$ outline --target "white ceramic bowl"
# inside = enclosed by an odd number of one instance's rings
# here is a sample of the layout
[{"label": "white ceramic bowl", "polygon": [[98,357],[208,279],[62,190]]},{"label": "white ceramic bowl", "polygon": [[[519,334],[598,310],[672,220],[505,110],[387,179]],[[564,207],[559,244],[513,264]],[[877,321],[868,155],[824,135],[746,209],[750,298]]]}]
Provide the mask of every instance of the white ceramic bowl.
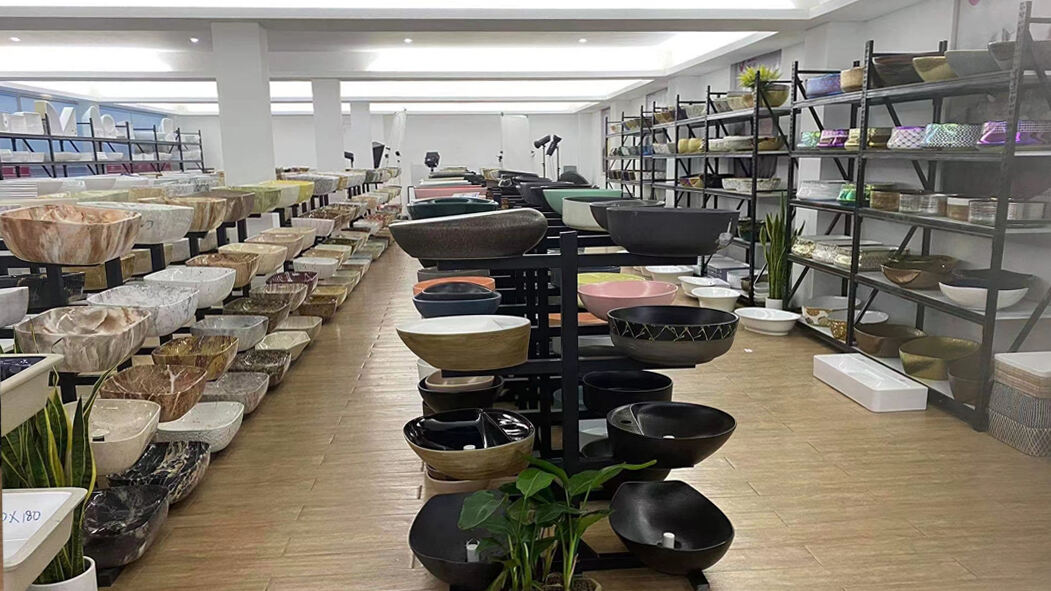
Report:
[{"label": "white ceramic bowl", "polygon": [[656,281],[662,281],[675,284],[679,283],[678,277],[690,274],[694,272],[694,268],[690,266],[678,265],[660,265],[656,266],[648,266],[644,267],[645,273]]},{"label": "white ceramic bowl", "polygon": [[255,347],[258,350],[271,350],[286,351],[290,353],[291,357],[291,361],[295,362],[310,342],[310,339],[306,332],[300,331],[275,331],[262,339]]},{"label": "white ceramic bowl", "polygon": [[72,526],[74,513],[87,493],[87,489],[67,487],[29,489],[4,489],[2,493],[2,503],[5,515],[39,514],[41,519],[4,523],[3,532],[4,564],[3,587],[11,591],[26,590],[68,541]]},{"label": "white ceramic bowl", "polygon": [[203,267],[173,266],[150,274],[143,277],[146,283],[170,287],[192,288],[198,290],[197,308],[209,308],[222,302],[232,291],[237,273],[234,269],[219,267]]},{"label": "white ceramic bowl", "polygon": [[0,327],[8,326],[16,323],[22,320],[28,310],[29,294],[29,287],[21,286],[23,287],[0,288]]},{"label": "white ceramic bowl", "polygon": [[677,278],[681,286],[683,293],[691,297],[696,297],[692,292],[696,289],[702,287],[730,287],[726,281],[720,279],[708,277],[699,277],[691,275],[685,275]]},{"label": "white ceramic bowl", "polygon": [[168,335],[186,324],[193,318],[198,305],[199,291],[194,288],[155,285],[143,282],[136,282],[123,285],[98,293],[89,295],[86,300],[91,304],[101,306],[138,308],[147,311],[151,318],[151,326],[146,336],[161,336]]},{"label": "white ceramic bowl", "polygon": [[[942,294],[959,305],[973,310],[985,310],[988,290],[984,288],[951,286],[944,283],[939,283],[939,287]],[[1020,302],[1027,294],[1029,288],[1002,290],[998,291],[997,310],[1012,306]]]},{"label": "white ceramic bowl", "polygon": [[799,319],[801,314],[770,308],[748,307],[735,310],[744,328],[755,333],[774,336],[784,336],[788,334]]},{"label": "white ceramic bowl", "polygon": [[740,293],[727,287],[700,287],[692,290],[691,295],[699,300],[699,307],[715,309],[727,312],[733,312]]},{"label": "white ceramic bowl", "polygon": [[319,279],[327,279],[331,277],[339,267],[340,263],[337,259],[318,257],[303,257],[292,260],[293,269],[298,272],[312,271],[317,273]]},{"label": "white ceramic bowl", "polygon": [[179,419],[159,424],[155,438],[159,442],[188,441],[202,441],[209,444],[209,451],[214,453],[222,450],[231,442],[241,426],[245,408],[240,402],[221,401],[219,402],[199,402]]},{"label": "white ceramic bowl", "polygon": [[311,340],[316,338],[322,324],[322,318],[315,316],[306,316],[297,315],[290,316],[277,326],[276,331],[298,331],[305,332]]},{"label": "white ceramic bowl", "polygon": [[[138,460],[156,432],[161,411],[160,404],[146,400],[119,399],[96,399],[92,407],[88,433],[92,438],[91,447],[98,475],[109,475],[129,469]],[[67,413],[72,416],[76,409],[76,401],[64,405]]]}]

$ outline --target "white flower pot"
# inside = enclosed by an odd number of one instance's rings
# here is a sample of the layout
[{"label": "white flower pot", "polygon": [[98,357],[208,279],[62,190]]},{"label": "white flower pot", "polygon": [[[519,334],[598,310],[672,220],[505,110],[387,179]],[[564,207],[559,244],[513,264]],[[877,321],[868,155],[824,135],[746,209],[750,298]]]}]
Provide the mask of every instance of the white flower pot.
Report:
[{"label": "white flower pot", "polygon": [[765,301],[765,307],[768,308],[779,309],[783,309],[783,305],[784,303],[782,299],[767,298]]},{"label": "white flower pot", "polygon": [[57,583],[47,584],[30,584],[26,591],[98,591],[95,562],[89,557],[85,556],[84,559],[88,564],[88,568],[81,574],[71,579]]}]

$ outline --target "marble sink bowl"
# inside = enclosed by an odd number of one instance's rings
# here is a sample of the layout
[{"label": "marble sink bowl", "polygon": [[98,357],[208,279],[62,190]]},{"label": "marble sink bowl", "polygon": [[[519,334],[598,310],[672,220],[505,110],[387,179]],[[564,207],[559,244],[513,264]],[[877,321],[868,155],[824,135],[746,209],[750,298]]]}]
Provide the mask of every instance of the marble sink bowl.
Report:
[{"label": "marble sink bowl", "polygon": [[293,362],[297,360],[303,351],[310,343],[310,338],[306,332],[298,331],[278,331],[270,334],[265,337],[256,345],[256,349],[262,351],[266,350],[283,351],[288,352],[291,356],[290,361]]},{"label": "marble sink bowl", "polygon": [[167,518],[169,506],[168,491],[165,487],[156,485],[138,485],[117,487],[94,491],[85,505],[83,520],[84,554],[94,560],[97,568],[114,568],[124,566],[141,558],[157,539]]},{"label": "marble sink bowl", "polygon": [[246,415],[251,413],[259,406],[269,387],[270,376],[266,373],[240,372],[228,372],[218,380],[206,383],[200,402],[218,402],[223,401],[236,402],[242,404]]},{"label": "marble sink bowl", "polygon": [[527,318],[497,315],[470,315],[448,317],[430,318],[404,323],[396,327],[399,337],[415,355],[439,369],[465,371],[483,371],[520,365],[527,360],[530,331],[530,322]]},{"label": "marble sink bowl", "polygon": [[[70,535],[75,510],[88,492],[84,488],[56,487],[32,489],[3,489],[2,502],[5,520],[3,530],[4,570],[3,587],[9,591],[26,590],[65,545]],[[15,516],[40,513],[40,520],[8,520],[7,515]]]},{"label": "marble sink bowl", "polygon": [[402,431],[410,447],[425,463],[441,473],[460,480],[486,479],[517,474],[528,465],[524,455],[531,453],[535,432],[533,425],[522,416],[514,412],[500,409],[479,409],[475,408],[442,412],[416,418],[408,422]]},{"label": "marble sink bowl", "polygon": [[23,319],[29,307],[30,291],[28,287],[23,286],[19,287],[12,287],[0,288],[0,327],[4,327],[9,326]]},{"label": "marble sink bowl", "polygon": [[612,310],[608,314],[610,335],[617,350],[635,360],[661,365],[694,365],[708,362],[726,353],[732,346],[736,333],[738,318],[735,314],[718,310],[685,306],[637,306]]},{"label": "marble sink bowl", "polygon": [[271,186],[278,190],[280,196],[277,203],[277,207],[289,207],[299,202],[299,188],[295,185],[286,183],[280,180],[269,180],[262,183],[263,186]]},{"label": "marble sink bowl", "polygon": [[192,366],[206,370],[206,382],[219,378],[230,366],[234,357],[237,353],[238,338],[231,336],[193,336],[191,337],[174,339],[155,349],[151,354],[154,364],[161,366],[171,365],[178,366]]},{"label": "marble sink bowl", "polygon": [[0,407],[3,411],[0,415],[0,434],[5,435],[22,423],[36,414],[43,407],[51,392],[48,386],[48,380],[51,369],[63,359],[61,355],[42,355],[0,354]]},{"label": "marble sink bowl", "polygon": [[151,203],[120,202],[89,201],[80,203],[81,206],[118,210],[137,213],[141,216],[141,224],[135,243],[140,244],[156,244],[172,242],[182,238],[190,229],[194,213],[193,209],[186,206]]},{"label": "marble sink bowl", "polygon": [[273,275],[266,280],[266,284],[302,284],[307,286],[307,291],[306,295],[308,298],[317,286],[319,278],[317,273],[309,271],[307,272],[286,272]]},{"label": "marble sink bowl", "polygon": [[219,253],[239,253],[254,254],[259,256],[259,260],[255,274],[264,275],[268,275],[282,268],[287,250],[280,246],[276,245],[253,243],[230,243],[218,247]]},{"label": "marble sink bowl", "polygon": [[180,418],[169,422],[163,422],[158,425],[155,441],[161,442],[198,441],[208,443],[210,453],[216,453],[226,448],[236,435],[242,423],[245,407],[239,402],[219,401],[217,402],[199,402]]},{"label": "marble sink bowl", "polygon": [[[662,481],[670,474],[671,469],[650,467],[639,470],[623,471],[603,484],[602,488],[609,493],[615,493],[619,486],[625,482],[642,481]],[[582,456],[590,460],[597,460],[610,463],[616,463],[609,438],[602,437],[587,443],[582,447],[581,452]]]},{"label": "marble sink bowl", "polygon": [[[136,399],[114,399],[98,398],[92,406],[89,424],[89,434],[97,474],[102,476],[123,471],[131,467],[139,458],[156,431],[162,410],[159,404],[150,400]],[[72,417],[76,410],[77,402],[71,402],[64,405],[68,415]]]},{"label": "marble sink bowl", "polygon": [[308,249],[301,253],[301,258],[326,258],[334,260],[338,267],[343,261],[345,257],[350,255],[345,252],[332,249],[318,248],[317,247]]},{"label": "marble sink bowl", "polygon": [[129,252],[137,239],[142,218],[140,214],[134,212],[69,205],[44,205],[9,210],[0,212],[0,233],[8,250],[20,259],[31,262],[70,265],[97,265],[121,256]]},{"label": "marble sink bowl", "polygon": [[87,300],[91,305],[134,308],[146,311],[150,316],[152,324],[146,336],[161,336],[168,335],[183,326],[193,318],[198,305],[198,289],[155,285],[143,282],[125,284],[99,293],[88,295]]},{"label": "marble sink bowl", "polygon": [[472,214],[450,216],[394,223],[389,226],[393,237],[406,253],[415,258],[445,260],[480,259],[519,256],[530,250],[541,241],[547,231],[547,220],[543,214],[533,209],[522,208]]},{"label": "marble sink bowl", "polygon": [[678,284],[659,281],[614,281],[580,285],[578,289],[578,295],[588,312],[605,321],[610,310],[626,307],[668,305],[672,303],[678,290]]},{"label": "marble sink bowl", "polygon": [[319,279],[326,279],[332,276],[338,268],[340,263],[337,259],[317,257],[303,257],[292,260],[293,268],[296,272],[312,272],[317,273]]},{"label": "marble sink bowl", "polygon": [[330,235],[325,242],[328,244],[339,244],[349,246],[355,249],[366,242],[369,234],[365,232],[345,231],[337,231]]},{"label": "marble sink bowl", "polygon": [[267,318],[267,333],[272,332],[289,314],[291,304],[270,298],[263,298],[243,297],[224,304],[223,311],[225,315],[238,315],[263,316]]},{"label": "marble sink bowl", "polygon": [[259,255],[247,253],[214,253],[198,255],[186,261],[186,265],[192,267],[221,267],[235,270],[234,287],[242,287],[248,284],[256,273],[259,263]]},{"label": "marble sink bowl", "polygon": [[684,575],[705,570],[717,563],[727,552],[734,537],[734,528],[724,513],[702,494],[684,482],[678,481],[658,482],[626,482],[619,487],[611,502],[610,526],[628,550],[649,567],[660,572],[673,575]]},{"label": "marble sink bowl", "polygon": [[631,463],[641,463],[656,460],[655,468],[675,468],[692,467],[718,450],[731,436],[736,426],[734,418],[724,411],[711,407],[695,404],[668,401],[664,402],[640,402],[618,407],[607,414],[607,430],[614,456],[620,461]]},{"label": "marble sink bowl", "polygon": [[313,292],[312,297],[318,297],[318,296],[335,298],[337,307],[341,306],[346,300],[349,294],[349,290],[344,286],[327,284],[325,285],[319,285]]},{"label": "marble sink bowl", "polygon": [[277,331],[296,331],[305,332],[312,341],[317,338],[322,322],[322,318],[315,316],[308,316],[298,315],[296,316],[290,316],[284,321],[277,326]]},{"label": "marble sink bowl", "polygon": [[170,504],[175,504],[186,498],[202,480],[210,461],[209,444],[201,441],[180,441],[168,443],[153,443],[149,445],[135,465],[123,472],[108,477],[111,487],[142,485],[154,485],[163,486],[167,491],[167,497]]},{"label": "marble sink bowl", "polygon": [[608,230],[612,241],[634,254],[657,256],[708,256],[727,246],[735,235],[739,212],[735,210],[640,207],[614,207],[607,210]]},{"label": "marble sink bowl", "polygon": [[135,308],[99,306],[78,306],[52,309],[16,325],[14,329],[16,343],[21,351],[30,354],[46,354],[53,353],[63,355],[63,359],[56,367],[57,371],[82,373],[101,372],[117,366],[126,360],[140,348],[150,327],[150,316],[148,312]]},{"label": "marble sink bowl", "polygon": [[259,286],[252,287],[249,294],[252,298],[264,300],[269,299],[288,304],[291,311],[295,311],[303,302],[307,296],[308,288],[307,284],[297,283],[272,283]]},{"label": "marble sink bowl", "polygon": [[336,220],[322,217],[293,217],[291,220],[292,227],[309,227],[314,230],[316,236],[329,236],[336,227]]},{"label": "marble sink bowl", "polygon": [[340,262],[342,262],[354,254],[354,247],[338,244],[321,243],[314,247],[311,251],[316,251],[321,256],[338,255]]},{"label": "marble sink bowl", "polygon": [[659,401],[670,401],[672,397],[673,385],[671,378],[655,372],[636,370],[591,371],[583,376],[583,402],[590,411],[605,415],[617,407],[638,402]]},{"label": "marble sink bowl", "polygon": [[486,537],[489,533],[480,528],[473,530],[460,530],[458,523],[464,501],[472,492],[452,494],[442,494],[431,497],[423,506],[414,519],[409,534],[409,546],[414,555],[431,575],[453,588],[469,591],[482,591],[488,588],[500,573],[503,566],[497,562],[467,562],[466,543]]},{"label": "marble sink bowl", "polygon": [[189,207],[193,209],[193,216],[190,227],[190,232],[209,232],[216,229],[225,219],[228,206],[226,199],[219,198],[197,197],[181,197],[146,198],[139,201],[146,203],[156,203],[179,206]]},{"label": "marble sink bowl", "polygon": [[[97,291],[104,290],[110,287],[106,274],[105,264],[97,264],[99,265],[81,266],[69,266],[63,267],[63,272],[82,273],[84,277],[84,289],[90,291]],[[130,252],[120,257],[120,266],[122,278],[129,278],[134,275],[135,267],[135,255]]]},{"label": "marble sink bowl", "polygon": [[231,372],[241,372],[266,373],[269,377],[269,387],[273,388],[282,381],[291,363],[291,355],[288,351],[266,350],[260,350],[255,349],[237,354],[230,369]]},{"label": "marble sink bowl", "polygon": [[209,315],[190,326],[190,333],[195,336],[231,336],[237,338],[237,348],[239,352],[251,349],[267,334],[268,320],[267,316],[245,315]]},{"label": "marble sink bowl", "polygon": [[317,237],[316,230],[311,226],[293,226],[289,227],[278,227],[268,228],[261,231],[259,235],[286,234],[297,235],[301,237],[300,242],[302,249],[314,243]]},{"label": "marble sink bowl", "polygon": [[343,270],[337,270],[332,276],[325,280],[319,281],[319,285],[337,285],[345,287],[348,291],[352,291],[358,284],[361,278],[361,274],[359,271]]},{"label": "marble sink bowl", "polygon": [[247,190],[238,190],[226,188],[218,188],[193,194],[188,197],[207,198],[215,198],[224,199],[227,204],[226,213],[223,220],[225,222],[236,222],[247,218],[253,210],[255,201],[255,193]]},{"label": "marble sink bowl", "polygon": [[460,390],[439,388],[434,386],[431,381],[436,377],[439,381],[443,379],[436,375],[421,379],[418,384],[418,390],[425,404],[436,412],[440,412],[461,409],[491,408],[504,387],[502,378],[497,377],[481,387],[467,388]]},{"label": "marble sink bowl", "polygon": [[205,370],[197,367],[173,365],[141,365],[128,368],[113,375],[102,384],[99,395],[105,399],[136,400],[149,401],[160,406],[159,421],[168,421],[176,419],[184,414],[198,402],[204,387],[206,374]]},{"label": "marble sink bowl", "polygon": [[296,312],[300,315],[318,317],[324,320],[330,320],[335,314],[339,305],[338,297],[333,295],[317,295],[311,294],[304,302]]},{"label": "marble sink bowl", "polygon": [[278,205],[281,195],[280,189],[263,185],[246,185],[240,186],[225,187],[229,189],[238,190],[250,191],[254,194],[252,210],[251,213],[260,214],[274,210]]},{"label": "marble sink bowl", "polygon": [[[0,276],[0,288],[5,289],[23,287],[28,288],[28,308],[36,310],[48,307],[51,295],[47,287],[47,278],[45,273],[31,273],[12,276]],[[81,272],[63,272],[62,276],[63,284],[63,294],[69,303],[83,299],[83,293],[85,285],[85,274]]]},{"label": "marble sink bowl", "polygon": [[164,287],[197,289],[198,293],[197,304],[198,309],[212,307],[222,302],[232,292],[237,272],[233,269],[222,267],[215,267],[173,266],[147,275],[143,278],[145,283]]},{"label": "marble sink bowl", "polygon": [[280,246],[285,248],[285,261],[291,261],[304,249],[305,238],[303,234],[287,232],[263,232],[253,237],[247,239],[246,243],[266,244]]}]

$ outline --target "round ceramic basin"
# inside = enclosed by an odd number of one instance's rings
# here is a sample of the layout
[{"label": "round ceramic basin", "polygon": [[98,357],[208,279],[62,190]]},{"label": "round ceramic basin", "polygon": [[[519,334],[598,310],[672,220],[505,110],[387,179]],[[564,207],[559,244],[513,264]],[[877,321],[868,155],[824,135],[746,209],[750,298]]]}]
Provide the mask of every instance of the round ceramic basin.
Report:
[{"label": "round ceramic basin", "polygon": [[103,383],[100,389],[101,398],[112,399],[143,400],[160,405],[159,421],[171,421],[180,417],[196,404],[200,397],[204,387],[206,371],[198,367],[171,365],[141,365],[131,367],[114,374]]},{"label": "round ceramic basin", "polygon": [[392,236],[407,254],[419,259],[453,260],[493,258],[519,256],[536,246],[543,238],[548,226],[546,218],[537,210],[521,208],[488,212],[450,216],[394,223],[389,226]]},{"label": "round ceramic basin", "polygon": [[410,447],[426,464],[451,477],[465,480],[491,478],[516,474],[528,465],[522,455],[531,453],[535,431],[532,424],[519,414],[503,409],[476,409],[454,410],[416,418],[406,424],[403,433]]},{"label": "round ceramic basin", "polygon": [[209,464],[210,456],[207,443],[200,441],[182,441],[170,443],[153,443],[148,446],[138,461],[128,470],[108,477],[111,487],[142,485],[154,485],[163,486],[167,491],[167,497],[170,504],[175,504],[186,498],[203,478]]},{"label": "round ceramic basin", "polygon": [[740,294],[738,291],[725,287],[702,287],[692,290],[692,296],[697,299],[700,307],[713,309],[728,312],[733,312]]},{"label": "round ceramic basin", "polygon": [[619,200],[624,198],[623,192],[619,190],[598,189],[586,188],[548,188],[542,189],[543,195],[548,205],[561,216],[565,215],[563,200],[572,197],[589,197],[604,198],[608,200]]},{"label": "round ceramic basin", "polygon": [[705,256],[713,254],[728,245],[735,234],[739,212],[735,210],[640,207],[616,207],[607,209],[608,229],[612,241],[634,254],[657,256]]},{"label": "round ceramic basin", "polygon": [[461,197],[440,197],[411,204],[407,207],[410,218],[416,220],[436,217],[493,211],[499,208],[499,203],[489,199]]},{"label": "round ceramic basin", "polygon": [[[413,296],[417,295],[426,290],[436,286],[448,283],[472,283],[491,291],[496,290],[496,284],[493,278],[486,276],[461,276],[437,277],[420,281],[413,286]],[[463,288],[451,288],[454,292],[463,291]]]},{"label": "round ceramic basin", "polygon": [[503,567],[497,562],[468,562],[466,546],[468,542],[485,537],[489,534],[482,530],[462,530],[457,525],[464,501],[470,493],[436,495],[429,499],[414,518],[409,534],[410,549],[427,571],[436,578],[452,587],[469,591],[484,591],[496,578]]},{"label": "round ceramic basin", "polygon": [[653,460],[657,462],[654,467],[671,469],[694,466],[718,450],[732,434],[736,426],[735,420],[728,413],[712,407],[687,403],[665,401],[661,402],[640,402],[618,407],[607,414],[607,430],[615,459],[631,463],[643,463]]},{"label": "round ceramic basin", "polygon": [[497,315],[472,315],[464,316],[432,318],[401,324],[396,329],[403,342],[419,357],[439,369],[467,371],[482,371],[514,366],[527,361],[530,330],[530,321],[526,318]]},{"label": "round ceramic basin", "polygon": [[267,316],[245,315],[209,315],[193,324],[190,328],[190,332],[195,336],[231,336],[237,338],[237,351],[244,351],[252,348],[265,336],[268,326],[268,320]]},{"label": "round ceramic basin", "polygon": [[142,216],[135,212],[70,205],[43,205],[0,211],[0,236],[4,237],[5,246],[18,258],[28,262],[70,265],[98,265],[128,253],[137,240]]},{"label": "round ceramic basin", "polygon": [[457,300],[453,299],[445,299],[431,300],[425,298],[426,292],[413,297],[413,304],[423,318],[431,318],[447,316],[478,315],[495,314],[501,302],[501,293],[490,290],[487,297],[479,298],[470,297],[466,299]]},{"label": "round ceramic basin", "polygon": [[606,200],[591,202],[589,205],[593,217],[597,224],[603,229],[607,229],[608,225],[608,221],[607,210],[612,207],[623,207],[627,206],[638,207],[666,207],[665,201],[659,200],[620,199],[618,200]]},{"label": "round ceramic basin", "polygon": [[85,505],[83,518],[84,554],[94,560],[97,568],[118,568],[129,564],[141,558],[157,539],[167,518],[169,506],[168,491],[165,487],[156,485],[134,485],[95,490]]},{"label": "round ceramic basin", "polygon": [[259,256],[259,260],[255,274],[264,275],[268,275],[282,268],[287,250],[280,246],[276,245],[252,243],[234,243],[223,245],[218,247],[219,253],[240,253],[255,254]]},{"label": "round ceramic basin", "polygon": [[736,332],[738,318],[734,314],[717,310],[684,306],[638,306],[612,310],[608,315],[611,338],[616,349],[636,360],[662,365],[694,365],[707,362],[726,353],[732,346]]},{"label": "round ceramic basin", "polygon": [[125,284],[87,297],[89,304],[104,306],[137,308],[149,313],[152,325],[146,336],[161,336],[168,335],[186,324],[193,318],[198,305],[198,291],[194,288],[188,288],[154,285],[142,282]]},{"label": "round ceramic basin", "polygon": [[231,292],[233,288],[236,274],[236,270],[219,267],[197,267],[173,266],[147,275],[143,278],[146,283],[165,287],[194,289],[198,291],[197,305],[198,309],[211,307],[223,301]]},{"label": "round ceramic basin", "polygon": [[613,282],[597,283],[578,286],[578,294],[586,309],[598,318],[606,320],[610,310],[626,307],[671,304],[679,287],[675,284],[657,281],[617,281]]},{"label": "round ceramic basin", "polygon": [[199,402],[180,418],[169,422],[163,422],[158,425],[155,440],[159,442],[198,441],[208,443],[210,453],[218,452],[226,448],[236,435],[241,425],[244,413],[244,406],[239,402],[220,401],[216,402]]},{"label": "round ceramic basin", "polygon": [[591,204],[596,202],[611,201],[621,201],[621,197],[588,196],[567,197],[563,201],[563,223],[567,226],[578,230],[598,232],[606,231],[598,222],[592,213]]},{"label": "round ceramic basin", "polygon": [[206,380],[210,381],[218,378],[230,367],[232,360],[237,353],[238,338],[231,336],[194,336],[173,339],[157,348],[151,354],[154,364],[160,366],[172,365],[177,366],[188,365],[206,370]]},{"label": "round ceramic basin", "polygon": [[492,298],[494,291],[478,284],[467,282],[451,281],[434,285],[425,289],[414,297],[422,301],[449,301],[482,300]]},{"label": "round ceramic basin", "polygon": [[671,401],[673,386],[671,378],[654,372],[634,370],[593,371],[583,376],[583,400],[586,407],[594,412],[604,415],[617,407],[638,402],[657,401]]},{"label": "round ceramic basin", "polygon": [[735,311],[745,329],[756,333],[771,336],[785,336],[790,332],[801,316],[799,314],[788,311],[769,308],[747,307]]},{"label": "round ceramic basin", "polygon": [[449,380],[455,380],[459,378],[444,379],[435,375],[419,380],[418,389],[425,404],[435,411],[440,412],[461,409],[468,409],[487,408],[492,406],[503,389],[503,382],[502,378],[497,377],[477,387],[472,384],[465,384],[459,389],[447,386],[443,387],[429,381],[436,377],[439,384],[444,384]]},{"label": "round ceramic basin", "polygon": [[150,328],[150,313],[137,308],[100,306],[78,306],[52,309],[14,326],[15,339],[20,351],[30,354],[62,354],[64,358],[56,367],[57,371],[65,372],[86,373],[106,371],[121,364],[140,348]]}]

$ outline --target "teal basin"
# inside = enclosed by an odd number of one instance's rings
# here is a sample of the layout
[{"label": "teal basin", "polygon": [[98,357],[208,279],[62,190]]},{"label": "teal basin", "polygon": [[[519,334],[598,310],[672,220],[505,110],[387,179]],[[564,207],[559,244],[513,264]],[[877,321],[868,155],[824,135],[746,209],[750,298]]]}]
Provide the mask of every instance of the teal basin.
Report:
[{"label": "teal basin", "polygon": [[570,197],[594,197],[596,201],[605,200],[611,198],[622,198],[623,194],[621,190],[598,189],[544,189],[543,192],[545,199],[550,207],[556,211],[560,216],[563,215],[563,199]]}]

